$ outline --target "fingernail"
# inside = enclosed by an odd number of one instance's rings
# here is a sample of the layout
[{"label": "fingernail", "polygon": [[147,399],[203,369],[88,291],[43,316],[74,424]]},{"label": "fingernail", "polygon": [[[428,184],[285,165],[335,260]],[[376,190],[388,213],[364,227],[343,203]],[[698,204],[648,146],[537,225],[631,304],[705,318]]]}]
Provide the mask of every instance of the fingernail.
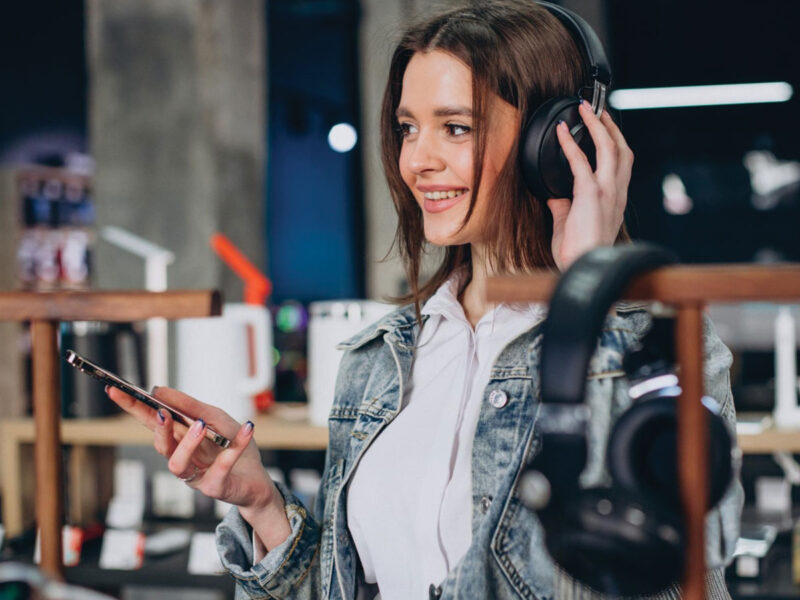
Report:
[{"label": "fingernail", "polygon": [[108,395],[110,386],[109,385],[105,385],[104,390],[107,395]]},{"label": "fingernail", "polygon": [[201,419],[197,419],[192,426],[191,430],[194,437],[199,437],[202,433],[206,426],[205,422]]},{"label": "fingernail", "polygon": [[247,421],[244,426],[244,434],[249,435],[252,431],[254,429],[254,425],[251,421]]},{"label": "fingernail", "polygon": [[581,105],[585,107],[585,106],[589,105],[588,104],[586,100],[587,99],[581,99],[580,102]]},{"label": "fingernail", "polygon": [[159,386],[153,386],[151,391],[151,395],[152,394],[154,395],[159,388]]},{"label": "fingernail", "polygon": [[163,413],[162,409],[158,409],[157,412],[157,417],[160,423],[164,424],[166,419],[165,416],[164,411]]}]

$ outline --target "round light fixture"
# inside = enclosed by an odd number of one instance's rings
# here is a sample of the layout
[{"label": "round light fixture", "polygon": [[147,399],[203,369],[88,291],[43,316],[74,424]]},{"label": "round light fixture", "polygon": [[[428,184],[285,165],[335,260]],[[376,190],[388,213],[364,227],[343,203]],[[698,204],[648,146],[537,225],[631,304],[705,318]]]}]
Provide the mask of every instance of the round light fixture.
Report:
[{"label": "round light fixture", "polygon": [[339,123],[330,128],[328,135],[328,143],[333,150],[342,153],[348,152],[353,149],[357,141],[357,133],[354,127],[348,123]]}]

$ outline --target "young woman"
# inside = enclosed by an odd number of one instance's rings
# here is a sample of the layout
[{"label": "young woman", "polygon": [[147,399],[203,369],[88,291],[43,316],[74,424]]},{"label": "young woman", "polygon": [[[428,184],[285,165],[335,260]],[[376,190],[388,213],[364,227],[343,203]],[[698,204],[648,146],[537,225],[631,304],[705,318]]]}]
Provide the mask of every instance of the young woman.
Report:
[{"label": "young woman", "polygon": [[[272,483],[261,464],[251,422],[241,426],[222,412],[170,389],[158,388],[155,395],[203,419],[185,434],[175,429],[168,414],[156,413],[112,389],[111,397],[155,431],[155,448],[169,460],[169,469],[196,490],[236,505],[216,531],[221,558],[238,583],[238,594],[255,598],[460,598],[541,598],[588,592],[557,569],[544,548],[541,528],[534,514],[523,508],[514,492],[519,473],[533,453],[535,392],[538,388],[537,337],[543,314],[541,307],[487,303],[486,280],[492,274],[567,267],[585,251],[620,240],[633,156],[617,126],[605,111],[599,119],[585,102],[579,111],[598,150],[595,170],[562,124],[556,133],[574,176],[574,199],[536,200],[523,185],[516,158],[521,120],[550,96],[574,94],[584,82],[583,60],[569,32],[547,10],[530,1],[497,0],[448,11],[407,30],[393,56],[382,112],[383,159],[399,220],[397,239],[412,290],[408,303],[342,345],[345,349],[329,424],[330,439],[322,485],[313,515],[285,488]],[[628,306],[611,318],[592,369],[588,397],[594,413],[586,484],[603,480],[602,453],[612,419],[626,407],[625,386],[618,376],[622,354],[649,326],[644,308]],[[737,483],[709,519],[709,595],[727,597],[720,568],[735,542],[741,490]],[[707,392],[722,402],[725,419],[735,418],[727,379],[731,356],[708,326],[705,343]],[[429,281],[419,283],[419,265],[426,243],[444,248],[443,264]],[[203,439],[205,423],[234,439],[230,448],[220,451]]]}]

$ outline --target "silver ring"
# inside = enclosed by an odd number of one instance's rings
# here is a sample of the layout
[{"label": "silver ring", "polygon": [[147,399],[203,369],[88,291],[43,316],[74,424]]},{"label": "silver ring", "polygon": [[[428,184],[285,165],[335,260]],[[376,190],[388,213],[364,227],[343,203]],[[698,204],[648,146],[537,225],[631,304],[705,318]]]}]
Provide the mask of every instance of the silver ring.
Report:
[{"label": "silver ring", "polygon": [[185,483],[191,482],[198,478],[199,475],[201,475],[201,470],[195,465],[193,465],[193,472],[187,477],[179,477],[179,479]]}]

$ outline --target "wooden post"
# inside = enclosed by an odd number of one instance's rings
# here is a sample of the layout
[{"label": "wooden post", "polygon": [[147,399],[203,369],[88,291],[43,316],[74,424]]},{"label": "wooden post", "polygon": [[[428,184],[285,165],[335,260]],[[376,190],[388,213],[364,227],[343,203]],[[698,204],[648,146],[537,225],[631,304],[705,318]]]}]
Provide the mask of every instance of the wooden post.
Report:
[{"label": "wooden post", "polygon": [[678,463],[681,502],[683,507],[686,538],[683,595],[686,600],[704,600],[705,562],[704,524],[708,501],[708,462],[705,458],[708,454],[708,426],[702,404],[703,390],[703,328],[702,305],[693,303],[680,306],[677,312],[676,326],[677,354],[682,392],[678,402],[678,429],[677,433]]},{"label": "wooden post", "polygon": [[51,321],[33,321],[31,325],[33,384],[33,406],[36,435],[35,456],[35,473],[37,497],[37,525],[40,531],[41,567],[49,576],[62,578],[62,555],[61,532],[63,520],[63,494],[61,489],[62,475],[60,433],[60,376],[57,346],[58,323]]}]

